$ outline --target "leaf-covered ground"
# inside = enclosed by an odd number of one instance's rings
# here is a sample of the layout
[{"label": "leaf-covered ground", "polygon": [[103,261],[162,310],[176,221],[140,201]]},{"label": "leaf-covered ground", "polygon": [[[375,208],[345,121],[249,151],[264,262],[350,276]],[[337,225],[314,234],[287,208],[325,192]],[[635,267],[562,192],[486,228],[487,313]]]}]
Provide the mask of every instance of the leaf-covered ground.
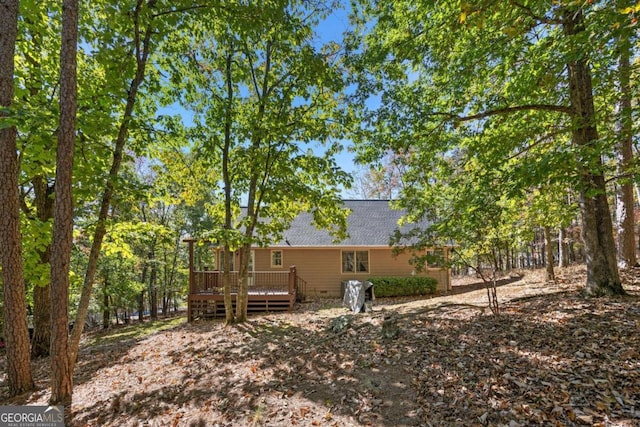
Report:
[{"label": "leaf-covered ground", "polygon": [[[481,285],[457,286],[454,294],[426,300],[377,300],[373,312],[352,315],[334,299],[303,304],[293,313],[253,316],[248,324],[228,329],[218,322],[185,323],[184,318],[166,320],[140,330],[140,326],[88,335],[76,373],[73,412],[74,426],[238,426],[249,425],[290,426],[535,426],[640,426],[640,270],[625,271],[625,285],[631,296],[620,298],[583,298],[578,291],[584,280],[582,270],[566,270],[558,284],[545,284],[537,273],[504,282],[498,289],[502,313],[497,317],[470,306],[486,304],[486,293]],[[41,391],[9,403],[45,404],[47,397],[47,360],[33,364]]]}]

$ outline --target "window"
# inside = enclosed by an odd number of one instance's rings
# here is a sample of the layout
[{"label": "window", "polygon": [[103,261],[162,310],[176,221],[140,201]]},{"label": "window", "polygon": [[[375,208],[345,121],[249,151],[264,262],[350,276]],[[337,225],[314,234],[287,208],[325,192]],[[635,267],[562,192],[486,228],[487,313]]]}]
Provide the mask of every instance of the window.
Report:
[{"label": "window", "polygon": [[342,273],[369,273],[369,255],[368,251],[342,251]]},{"label": "window", "polygon": [[253,250],[251,250],[249,259],[248,264],[248,268],[249,272],[254,272],[255,270],[255,251]]},{"label": "window", "polygon": [[283,258],[282,251],[278,250],[274,250],[272,251],[271,252],[271,267],[274,268],[282,268],[283,266]]},{"label": "window", "polygon": [[441,249],[433,249],[427,251],[427,268],[445,268],[445,253],[444,249],[440,248]]}]

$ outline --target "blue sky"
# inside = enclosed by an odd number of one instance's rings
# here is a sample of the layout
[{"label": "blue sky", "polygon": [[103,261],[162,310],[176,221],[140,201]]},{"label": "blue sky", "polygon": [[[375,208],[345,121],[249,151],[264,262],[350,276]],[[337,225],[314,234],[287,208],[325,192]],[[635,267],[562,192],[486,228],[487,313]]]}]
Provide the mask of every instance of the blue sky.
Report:
[{"label": "blue sky", "polygon": [[[348,5],[343,4],[343,8],[334,9],[330,15],[319,24],[317,31],[321,43],[335,42],[339,44],[342,44],[343,33],[349,30]],[[346,150],[350,145],[350,141],[342,141],[343,145],[345,149],[340,155],[336,156],[336,160],[342,169],[348,172],[353,172],[357,168],[354,161],[354,155]]]}]

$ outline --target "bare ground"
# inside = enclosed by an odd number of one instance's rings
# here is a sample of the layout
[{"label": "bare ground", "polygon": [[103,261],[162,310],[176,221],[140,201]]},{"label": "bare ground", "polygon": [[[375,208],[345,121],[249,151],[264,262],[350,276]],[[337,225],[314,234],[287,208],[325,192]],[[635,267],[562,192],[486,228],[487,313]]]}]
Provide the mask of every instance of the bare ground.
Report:
[{"label": "bare ground", "polygon": [[[455,286],[452,293],[429,299],[377,299],[373,312],[352,315],[335,300],[319,300],[299,305],[294,313],[255,315],[245,326],[225,327],[219,322],[186,323],[184,317],[102,332],[87,334],[76,371],[72,423],[78,426],[423,426],[562,426],[581,425],[604,426],[640,426],[640,269],[625,271],[624,282],[630,296],[618,298],[585,298],[578,292],[585,278],[582,268],[562,271],[557,284],[545,283],[541,272],[528,272],[522,277],[507,278],[498,284],[501,314],[495,317],[486,309],[487,297],[484,285],[467,280]],[[38,392],[7,401],[5,378],[1,376],[0,400],[10,404],[47,404],[48,359],[33,362]],[[336,319],[345,321],[340,329]]]}]

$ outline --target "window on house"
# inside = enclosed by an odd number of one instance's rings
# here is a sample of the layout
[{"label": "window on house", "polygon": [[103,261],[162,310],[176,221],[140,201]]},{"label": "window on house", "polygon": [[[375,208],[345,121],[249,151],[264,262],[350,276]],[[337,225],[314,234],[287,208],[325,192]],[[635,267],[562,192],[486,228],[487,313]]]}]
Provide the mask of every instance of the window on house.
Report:
[{"label": "window on house", "polygon": [[282,251],[278,250],[274,250],[272,251],[271,252],[271,267],[274,268],[281,268],[283,265],[283,258]]},{"label": "window on house", "polygon": [[342,251],[342,272],[347,273],[351,272],[354,273],[365,273],[369,272],[369,251]]},{"label": "window on house", "polygon": [[438,249],[427,250],[427,268],[445,268],[445,253],[444,249],[440,248]]}]

